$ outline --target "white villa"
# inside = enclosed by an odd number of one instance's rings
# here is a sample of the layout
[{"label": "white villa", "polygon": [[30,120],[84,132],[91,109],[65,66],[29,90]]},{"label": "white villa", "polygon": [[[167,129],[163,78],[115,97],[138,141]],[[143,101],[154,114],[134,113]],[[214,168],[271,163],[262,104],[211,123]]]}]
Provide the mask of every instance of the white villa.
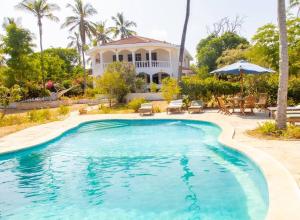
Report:
[{"label": "white villa", "polygon": [[[179,65],[179,54],[180,46],[169,43],[166,42],[138,36],[133,36],[128,38],[115,41],[100,45],[93,48],[86,53],[91,57],[92,65],[92,72],[93,76],[101,76],[108,64],[117,61],[126,62],[134,64],[138,75],[145,78],[148,84],[152,83],[161,84],[163,78],[168,77],[177,77]],[[184,57],[183,74],[189,74],[193,72],[190,69],[190,61],[193,59],[187,50],[185,50]]]}]

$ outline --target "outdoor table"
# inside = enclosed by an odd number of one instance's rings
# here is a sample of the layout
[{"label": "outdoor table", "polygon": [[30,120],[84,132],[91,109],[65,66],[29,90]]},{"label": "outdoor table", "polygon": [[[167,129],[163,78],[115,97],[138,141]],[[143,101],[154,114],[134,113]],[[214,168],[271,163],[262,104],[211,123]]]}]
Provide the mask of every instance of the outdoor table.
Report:
[{"label": "outdoor table", "polygon": [[245,98],[239,97],[232,97],[234,98],[230,98],[227,100],[231,102],[233,107],[232,108],[234,113],[235,104],[238,103],[238,105],[240,109],[240,113],[244,115],[245,114],[244,110]]}]

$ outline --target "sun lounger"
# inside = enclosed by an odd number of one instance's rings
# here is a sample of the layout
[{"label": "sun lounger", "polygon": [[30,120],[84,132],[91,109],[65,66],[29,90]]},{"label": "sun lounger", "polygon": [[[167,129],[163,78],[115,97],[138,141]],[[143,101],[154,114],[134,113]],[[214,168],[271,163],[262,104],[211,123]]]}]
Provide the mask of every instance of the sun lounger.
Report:
[{"label": "sun lounger", "polygon": [[182,112],[183,104],[183,100],[173,100],[175,101],[171,101],[168,106],[167,109],[167,114],[177,112],[175,113],[179,113]]},{"label": "sun lounger", "polygon": [[204,111],[203,110],[204,106],[202,101],[193,101],[192,100],[191,105],[188,109],[188,113],[192,113],[196,112],[200,113]]},{"label": "sun lounger", "polygon": [[153,107],[152,103],[144,103],[142,104],[141,105],[141,106],[138,111],[141,116],[145,114],[147,114],[152,115],[153,113]]},{"label": "sun lounger", "polygon": [[[269,117],[270,117],[274,118],[275,114],[273,114],[277,111],[277,107],[268,107],[267,109],[269,112]],[[290,107],[287,107],[287,112],[289,112],[300,111],[300,105],[296,106]]]}]

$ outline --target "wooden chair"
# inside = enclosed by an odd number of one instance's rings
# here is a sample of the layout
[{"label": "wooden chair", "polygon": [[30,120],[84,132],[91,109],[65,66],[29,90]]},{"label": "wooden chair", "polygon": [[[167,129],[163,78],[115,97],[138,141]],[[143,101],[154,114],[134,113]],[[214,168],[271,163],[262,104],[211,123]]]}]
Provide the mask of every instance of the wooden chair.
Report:
[{"label": "wooden chair", "polygon": [[264,110],[262,111],[267,111],[267,107],[268,97],[267,93],[263,93],[259,94],[259,99],[257,103],[255,103],[255,107],[259,109],[260,111]]},{"label": "wooden chair", "polygon": [[219,112],[224,113],[226,115],[231,115],[231,112],[229,110],[231,106],[232,105],[225,104],[225,102],[223,98],[221,97],[217,97],[217,99],[219,107]]},{"label": "wooden chair", "polygon": [[256,100],[254,96],[252,95],[250,95],[246,97],[245,98],[243,109],[243,112],[245,112],[245,109],[250,109],[252,114],[254,114],[254,111],[253,110],[255,107]]}]

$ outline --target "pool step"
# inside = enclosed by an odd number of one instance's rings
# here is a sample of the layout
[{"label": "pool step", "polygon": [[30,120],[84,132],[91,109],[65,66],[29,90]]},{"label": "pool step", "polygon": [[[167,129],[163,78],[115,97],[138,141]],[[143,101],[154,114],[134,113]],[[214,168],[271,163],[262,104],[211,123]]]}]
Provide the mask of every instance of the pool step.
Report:
[{"label": "pool step", "polygon": [[127,124],[120,123],[114,122],[100,122],[98,123],[88,124],[81,127],[76,131],[79,133],[88,132],[93,131],[106,129],[115,128],[127,126]]}]

